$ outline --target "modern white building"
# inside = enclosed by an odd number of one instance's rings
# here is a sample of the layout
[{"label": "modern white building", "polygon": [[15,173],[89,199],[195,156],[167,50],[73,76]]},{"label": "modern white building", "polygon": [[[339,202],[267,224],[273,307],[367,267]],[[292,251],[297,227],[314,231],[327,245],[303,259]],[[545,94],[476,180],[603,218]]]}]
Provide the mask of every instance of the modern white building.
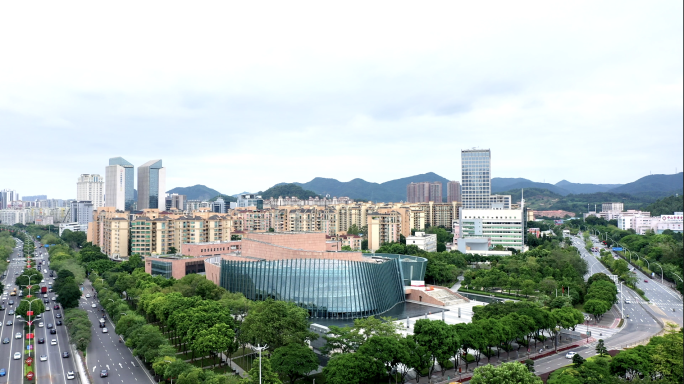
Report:
[{"label": "modern white building", "polygon": [[73,223],[60,223],[59,226],[59,236],[61,236],[64,230],[68,229],[72,231],[73,232],[85,232],[87,233],[88,228],[88,224],[80,224],[76,222],[71,222]]},{"label": "modern white building", "polygon": [[415,232],[415,235],[406,237],[406,246],[414,245],[423,250],[427,252],[437,252],[437,234],[427,234],[423,232]]},{"label": "modern white building", "polygon": [[70,208],[70,221],[83,225],[87,228],[88,223],[92,222],[93,218],[94,206],[92,202],[88,201],[72,201]]},{"label": "modern white building", "polygon": [[490,195],[490,200],[491,208],[494,209],[511,209],[511,195]]},{"label": "modern white building", "polygon": [[684,216],[684,212],[674,212],[674,215],[661,215],[660,218],[653,228],[656,233],[661,234],[666,230],[670,230],[674,232],[683,233]]},{"label": "modern white building", "polygon": [[458,240],[460,249],[461,239],[474,238],[489,238],[491,247],[501,245],[504,249],[513,248],[520,251],[524,250],[524,214],[523,209],[510,209],[506,210],[500,209],[462,209],[460,213],[460,223]]},{"label": "modern white building", "polygon": [[88,201],[92,202],[94,208],[96,209],[104,206],[104,179],[98,174],[81,174],[77,182],[77,201]]},{"label": "modern white building", "polygon": [[118,210],[125,211],[126,195],[126,169],[120,165],[110,165],[105,167],[105,202],[104,206],[113,207]]},{"label": "modern white building", "polygon": [[490,198],[491,192],[491,177],[490,173],[491,167],[491,153],[489,149],[471,149],[461,151],[462,178],[461,183],[461,194],[462,204],[465,209],[489,209],[491,206]]},{"label": "modern white building", "polygon": [[17,210],[13,209],[2,209],[0,212],[0,222],[5,225],[24,224],[24,226],[27,222],[27,214],[26,210],[21,209]]}]

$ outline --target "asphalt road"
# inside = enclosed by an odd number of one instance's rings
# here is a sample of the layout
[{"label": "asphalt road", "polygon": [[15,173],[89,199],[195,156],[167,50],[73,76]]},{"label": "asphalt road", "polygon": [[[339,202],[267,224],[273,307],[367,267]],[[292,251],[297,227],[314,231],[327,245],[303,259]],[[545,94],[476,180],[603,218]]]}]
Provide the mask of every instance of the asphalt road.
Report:
[{"label": "asphalt road", "polygon": [[[633,304],[624,304],[624,313],[629,316],[622,329],[608,329],[602,330],[591,326],[591,322],[587,322],[592,333],[592,337],[596,339],[604,339],[605,344],[609,350],[620,348],[624,345],[645,339],[657,333],[662,329],[653,317],[658,314],[646,304],[640,302],[638,295],[630,289],[624,286],[619,295],[622,303],[628,296]],[[589,273],[585,279],[592,274],[602,272],[610,276],[609,271],[589,252],[584,248],[585,244],[582,237],[572,237],[573,243],[587,262],[589,266]],[[535,360],[535,370],[539,373],[549,372],[571,363],[570,359],[565,358],[565,353]],[[570,350],[578,353],[585,358],[596,355],[596,341],[587,345]],[[576,330],[586,334],[586,325],[579,325]],[[619,317],[619,309],[615,305],[612,310]],[[599,334],[603,332],[603,337]]]},{"label": "asphalt road", "polygon": [[[683,308],[683,302],[681,297],[672,289],[661,284],[661,277],[657,273],[655,277],[647,276],[640,271],[636,270],[636,274],[638,278],[637,287],[644,291],[645,295],[649,300],[651,304],[661,310],[660,317],[666,318],[670,321],[674,322],[680,326],[684,326],[684,320],[682,312]],[[598,238],[592,236],[592,242],[598,246],[605,248]],[[650,266],[655,270],[660,269],[656,264]],[[637,302],[644,301],[637,296]],[[620,255],[613,253],[616,257]]]},{"label": "asphalt road", "polygon": [[[80,307],[87,311],[94,328],[92,340],[87,350],[86,365],[94,381],[110,384],[119,383],[155,383],[145,368],[141,366],[140,361],[134,357],[131,351],[124,343],[120,343],[118,335],[114,331],[114,325],[107,316],[105,325],[109,332],[104,333],[99,326],[99,321],[102,317],[101,305],[95,295],[90,281],[86,280],[84,287],[85,293],[90,294],[90,299],[84,296],[81,300]],[[97,379],[104,368],[108,371],[108,377]],[[96,308],[91,307],[95,304]]]},{"label": "asphalt road", "polygon": [[[70,347],[65,326],[56,326],[57,314],[63,315],[62,309],[56,310],[52,309],[55,303],[51,301],[50,306],[51,310],[44,313],[43,318],[34,320],[34,335],[33,348],[31,355],[34,359],[34,364],[36,377],[35,381],[39,383],[80,383],[73,359],[73,352]],[[0,368],[6,368],[7,376],[0,377],[0,383],[22,383],[23,369],[24,330],[25,320],[17,319],[15,315],[9,315],[9,311],[16,309],[20,298],[8,294],[14,286],[15,274],[25,268],[25,262],[14,259],[23,259],[23,253],[20,248],[15,250],[11,257],[11,262],[7,272],[7,276],[3,281],[5,288],[1,299],[5,301],[6,310],[0,312],[2,323],[0,330],[0,340],[9,338],[10,344],[0,344]],[[54,336],[48,332],[47,323],[52,323],[57,332]],[[67,371],[75,371],[76,380],[67,380],[66,375]],[[47,254],[43,249],[37,248],[38,257],[42,256],[43,260],[47,260]],[[17,360],[12,359],[15,352],[22,352],[22,358]],[[64,351],[69,352],[70,358],[60,357]],[[40,361],[39,356],[47,354],[47,361]],[[45,344],[39,344],[37,338],[45,338]],[[15,304],[11,306],[8,305],[9,300],[14,300]],[[10,326],[4,325],[10,320],[14,323]],[[22,334],[20,339],[15,338],[16,333]],[[51,280],[46,273],[45,282]],[[41,321],[45,324],[42,328],[38,326]],[[50,345],[53,338],[57,345]],[[44,300],[41,294],[37,299]],[[48,293],[48,298],[52,297]]]}]

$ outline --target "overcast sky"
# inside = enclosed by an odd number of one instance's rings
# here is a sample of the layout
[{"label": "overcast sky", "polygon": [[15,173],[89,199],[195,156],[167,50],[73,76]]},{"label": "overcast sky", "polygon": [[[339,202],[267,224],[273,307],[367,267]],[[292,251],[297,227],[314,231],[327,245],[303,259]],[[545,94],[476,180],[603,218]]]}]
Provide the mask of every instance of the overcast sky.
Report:
[{"label": "overcast sky", "polygon": [[3,2],[0,6],[0,130],[2,134],[0,188],[16,189],[21,195],[47,194],[51,198],[75,198],[77,177],[82,173],[103,173],[109,157],[122,156],[136,165],[161,157],[167,170],[167,188],[203,184],[228,194],[265,189],[279,182],[306,182],[315,177],[381,182],[427,172],[460,181],[460,150],[473,147],[492,148],[492,177],[522,177],[545,182],[627,183],[654,172],[668,174],[683,170],[682,1],[623,1],[527,1],[367,2],[276,2],[43,2]]}]

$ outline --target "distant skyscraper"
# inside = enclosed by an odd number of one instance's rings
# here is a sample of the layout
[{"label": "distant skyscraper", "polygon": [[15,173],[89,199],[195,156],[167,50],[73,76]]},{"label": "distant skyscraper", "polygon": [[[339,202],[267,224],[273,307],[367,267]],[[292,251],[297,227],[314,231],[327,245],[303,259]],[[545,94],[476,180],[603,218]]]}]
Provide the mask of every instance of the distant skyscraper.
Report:
[{"label": "distant skyscraper", "polygon": [[106,206],[110,206],[115,207],[120,210],[131,211],[135,210],[135,206],[134,191],[135,187],[134,180],[134,165],[121,157],[109,158],[109,166],[106,167],[105,192]]},{"label": "distant skyscraper", "polygon": [[0,209],[6,209],[13,201],[17,201],[19,200],[19,196],[17,192],[13,190],[5,189],[1,191],[0,192]]},{"label": "distant skyscraper", "polygon": [[491,206],[490,200],[491,190],[491,178],[490,174],[491,162],[491,153],[489,149],[472,149],[461,151],[462,175],[462,185],[461,196],[464,209],[489,209]]},{"label": "distant skyscraper", "polygon": [[104,181],[101,175],[97,174],[81,174],[77,182],[77,201],[88,201],[92,202],[94,208],[96,209],[104,206]]},{"label": "distant skyscraper", "polygon": [[419,183],[410,183],[407,187],[407,203],[425,203],[430,201],[442,203],[442,186],[441,182],[421,182]]},{"label": "distant skyscraper", "polygon": [[72,201],[70,204],[71,223],[72,221],[81,225],[87,225],[88,223],[93,221],[93,217],[94,205],[91,201]]},{"label": "distant skyscraper", "polygon": [[165,210],[165,185],[166,171],[162,164],[162,160],[158,159],[149,161],[138,168],[138,201],[137,210],[148,209],[156,209]]},{"label": "distant skyscraper", "polygon": [[448,203],[455,202],[460,202],[461,200],[461,186],[459,182],[457,181],[449,181],[447,185],[447,201]]},{"label": "distant skyscraper", "polygon": [[180,210],[182,211],[186,209],[187,201],[187,196],[174,193],[172,194],[167,194],[165,199],[166,203],[166,211],[173,209]]}]

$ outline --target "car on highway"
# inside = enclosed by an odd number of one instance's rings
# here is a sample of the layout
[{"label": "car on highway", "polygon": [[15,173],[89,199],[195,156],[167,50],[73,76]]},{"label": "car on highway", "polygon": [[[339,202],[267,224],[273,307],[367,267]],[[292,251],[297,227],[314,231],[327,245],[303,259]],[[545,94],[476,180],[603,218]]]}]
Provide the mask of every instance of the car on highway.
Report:
[{"label": "car on highway", "polygon": [[106,328],[102,328],[102,333],[108,333],[108,329],[105,327]]},{"label": "car on highway", "polygon": [[94,303],[92,304],[91,305],[92,308],[96,308],[98,306]]},{"label": "car on highway", "polygon": [[90,294],[86,294],[86,298],[90,298],[92,296]]},{"label": "car on highway", "polygon": [[569,352],[568,353],[567,352],[565,356],[567,359],[571,359],[578,353],[574,352]]},{"label": "car on highway", "polygon": [[62,315],[59,313],[58,312],[55,316],[55,318],[62,318]]},{"label": "car on highway", "polygon": [[45,343],[45,339],[43,338],[38,338],[37,342],[40,344],[44,344]]},{"label": "car on highway", "polygon": [[57,326],[60,326],[64,323],[60,320],[57,320],[56,323]]},{"label": "car on highway", "polygon": [[46,306],[45,309],[45,311],[49,311],[52,309],[48,306]]},{"label": "car on highway", "polygon": [[59,305],[55,305],[54,304],[53,309],[58,310],[60,309]]},{"label": "car on highway", "polygon": [[1,368],[3,369],[0,369],[0,377],[5,376],[6,376],[6,372],[5,368]]},{"label": "car on highway", "polygon": [[51,341],[51,345],[57,345],[57,341],[56,339],[52,339]]},{"label": "car on highway", "polygon": [[53,328],[53,324],[52,323],[48,323],[47,327],[48,329],[52,329]]},{"label": "car on highway", "polygon": [[38,325],[38,327],[43,327],[44,325],[44,323],[43,322],[39,322]]},{"label": "car on highway", "polygon": [[10,339],[6,337],[6,339],[5,337],[2,341],[3,344],[8,344],[10,343]]},{"label": "car on highway", "polygon": [[22,334],[20,333],[16,333],[15,335],[15,339],[20,339],[22,338]]},{"label": "car on highway", "polygon": [[627,298],[624,302],[626,303],[624,304],[631,304],[631,300]]},{"label": "car on highway", "polygon": [[62,353],[62,357],[65,358],[69,358],[70,354],[69,356],[69,352],[65,351]]},{"label": "car on highway", "polygon": [[108,377],[108,371],[106,369],[102,369],[104,370],[101,370],[100,375],[101,378]]},{"label": "car on highway", "polygon": [[47,355],[41,355],[40,357],[40,361],[47,361]]},{"label": "car on highway", "polygon": [[55,334],[57,333],[56,329],[52,328],[54,329],[50,329],[50,334]]},{"label": "car on highway", "polygon": [[[14,301],[13,300],[9,300],[8,304],[11,306],[12,305],[14,305]],[[11,312],[10,314],[12,314]]]},{"label": "car on highway", "polygon": [[645,278],[644,283],[648,283],[648,279],[647,281]]},{"label": "car on highway", "polygon": [[67,379],[71,380],[75,378],[75,375],[73,371],[68,371],[66,376],[67,378]]},{"label": "car on highway", "polygon": [[19,352],[15,352],[13,356],[14,361],[15,360],[17,360],[21,359],[21,353]]},{"label": "car on highway", "polygon": [[8,320],[6,323],[7,326],[12,326],[13,324],[12,320]]},{"label": "car on highway", "polygon": [[8,315],[14,315],[15,311],[14,313],[14,310],[9,310],[8,313]]}]

